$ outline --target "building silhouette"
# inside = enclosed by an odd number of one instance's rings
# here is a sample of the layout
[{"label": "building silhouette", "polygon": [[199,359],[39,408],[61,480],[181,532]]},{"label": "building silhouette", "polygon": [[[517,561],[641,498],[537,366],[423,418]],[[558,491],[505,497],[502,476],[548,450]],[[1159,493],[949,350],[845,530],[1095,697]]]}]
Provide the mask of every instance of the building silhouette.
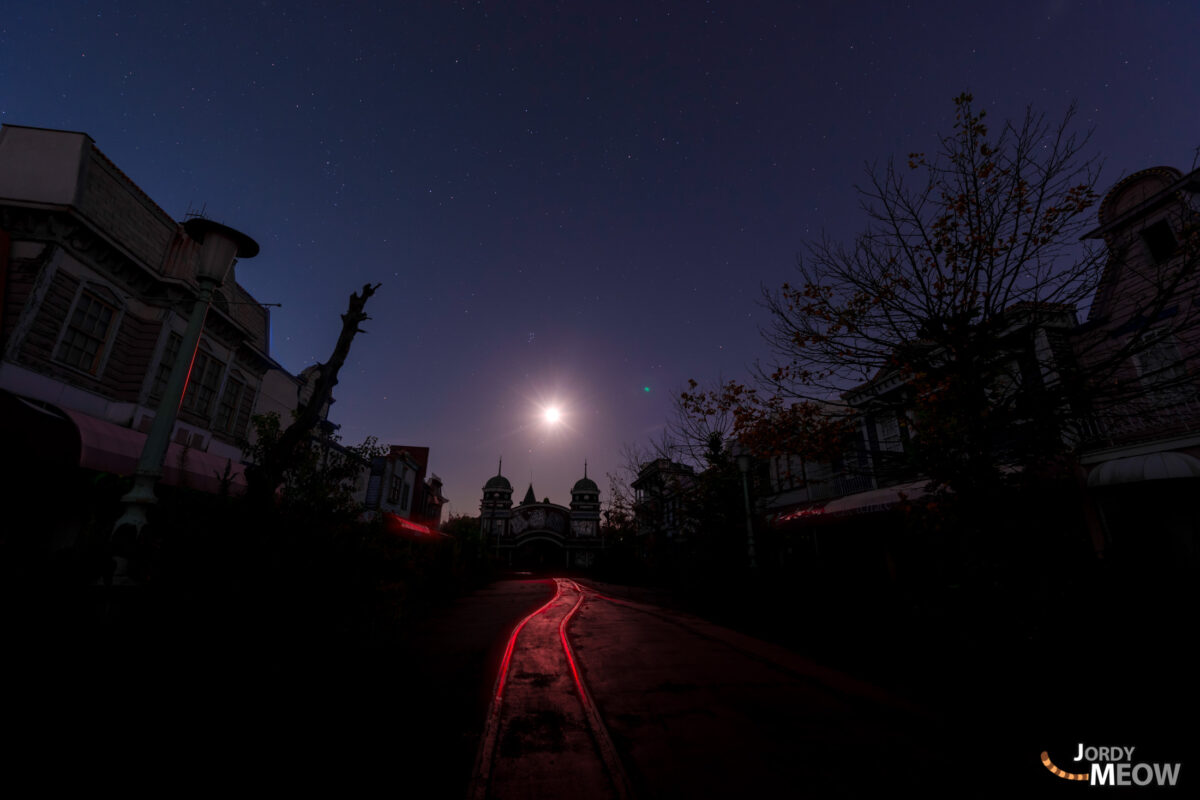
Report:
[{"label": "building silhouette", "polygon": [[480,507],[481,533],[484,541],[503,562],[513,567],[533,569],[576,568],[588,569],[597,565],[603,545],[599,532],[600,509],[599,488],[587,475],[586,462],[583,476],[572,486],[570,506],[554,504],[547,497],[538,502],[531,482],[522,500],[513,506],[513,486],[502,474],[502,462],[497,473],[485,483]]}]

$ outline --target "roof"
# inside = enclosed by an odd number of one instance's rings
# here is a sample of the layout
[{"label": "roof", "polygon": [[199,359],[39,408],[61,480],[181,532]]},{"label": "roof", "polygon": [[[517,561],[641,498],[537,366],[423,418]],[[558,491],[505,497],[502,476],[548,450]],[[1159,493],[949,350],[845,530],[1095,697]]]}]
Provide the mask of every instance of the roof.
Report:
[{"label": "roof", "polygon": [[[1179,199],[1178,193],[1185,190],[1195,192],[1200,178],[1200,170],[1195,170],[1185,175],[1174,167],[1160,166],[1139,171],[1119,181],[1104,195],[1098,214],[1099,226],[1083,235],[1082,239],[1099,238],[1132,220],[1142,217],[1159,204]],[[1134,190],[1128,198],[1124,196]]]},{"label": "roof", "polygon": [[572,489],[572,493],[589,492],[598,492],[599,488],[595,482],[588,478],[584,477],[577,481]]},{"label": "roof", "polygon": [[494,489],[512,492],[512,487],[509,481],[501,475],[497,474],[491,478],[485,483],[484,490]]}]

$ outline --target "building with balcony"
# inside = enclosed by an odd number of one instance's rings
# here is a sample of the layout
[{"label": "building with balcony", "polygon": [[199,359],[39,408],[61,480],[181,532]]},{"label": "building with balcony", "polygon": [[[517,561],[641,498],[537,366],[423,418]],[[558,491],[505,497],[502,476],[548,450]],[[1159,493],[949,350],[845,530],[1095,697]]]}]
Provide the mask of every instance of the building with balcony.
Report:
[{"label": "building with balcony", "polygon": [[1076,339],[1081,361],[1090,378],[1103,388],[1087,408],[1081,435],[1080,460],[1087,472],[1087,485],[1097,503],[1104,534],[1096,549],[1155,564],[1200,566],[1200,524],[1193,498],[1200,485],[1200,231],[1200,169],[1185,173],[1170,167],[1156,167],[1130,175],[1108,191],[1099,209],[1099,226],[1088,235],[1103,241],[1109,255],[1094,301]]},{"label": "building with balcony", "polygon": [[[1017,304],[997,320],[997,346],[990,351],[992,444],[998,468],[1014,476],[1019,468],[1006,461],[1006,453],[1030,453],[1039,442],[1078,461],[1078,479],[1088,490],[1062,494],[1061,503],[1076,504],[1098,555],[1125,554],[1151,563],[1200,564],[1200,518],[1189,499],[1200,485],[1200,288],[1200,169],[1187,174],[1170,168],[1156,168],[1133,174],[1110,189],[1099,206],[1099,226],[1087,236],[1103,241],[1108,256],[1082,325],[1073,306]],[[921,432],[913,414],[912,388],[901,373],[884,371],[841,398],[856,418],[856,430],[838,459],[819,461],[781,454],[769,460],[767,477],[760,487],[760,504],[774,528],[795,536],[817,550],[823,525],[839,523],[839,536],[856,527],[869,529],[871,519],[925,494],[928,481],[911,455]]]}]

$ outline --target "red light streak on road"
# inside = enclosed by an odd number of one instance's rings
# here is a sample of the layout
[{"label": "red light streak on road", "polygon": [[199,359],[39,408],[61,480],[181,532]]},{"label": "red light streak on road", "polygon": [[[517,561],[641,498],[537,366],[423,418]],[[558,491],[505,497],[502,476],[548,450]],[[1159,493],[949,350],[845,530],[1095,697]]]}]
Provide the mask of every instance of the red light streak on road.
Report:
[{"label": "red light streak on road", "polygon": [[565,654],[572,672],[578,695],[582,703],[585,707],[589,705],[589,698],[581,681],[573,654],[569,644],[566,631],[570,621],[581,606],[585,598],[585,596],[576,583],[575,587],[579,594],[578,598],[573,608],[562,620],[559,627],[560,636]]},{"label": "red light streak on road", "polygon": [[495,696],[497,702],[501,698],[506,681],[507,674],[517,638],[523,628],[533,617],[545,612],[560,597],[562,588],[560,582],[555,582],[556,591],[553,597],[542,606],[529,614],[515,627],[509,638],[499,671]]},{"label": "red light streak on road", "polygon": [[580,677],[567,635],[567,627],[575,614],[589,596],[598,596],[590,589],[570,580],[556,581],[561,584],[569,584],[579,595],[575,605],[560,623],[559,630],[562,644],[575,681],[578,696],[592,733],[601,758],[610,777],[618,800],[630,800],[633,796],[632,787],[606,727],[586,687]]},{"label": "red light streak on road", "polygon": [[509,667],[518,637],[525,625],[534,617],[547,611],[558,599],[561,593],[561,584],[555,580],[555,595],[543,605],[529,614],[516,625],[509,638],[499,669],[494,696],[491,702],[474,769],[469,796],[470,800],[485,800],[487,793],[492,761],[499,729],[503,692]]}]

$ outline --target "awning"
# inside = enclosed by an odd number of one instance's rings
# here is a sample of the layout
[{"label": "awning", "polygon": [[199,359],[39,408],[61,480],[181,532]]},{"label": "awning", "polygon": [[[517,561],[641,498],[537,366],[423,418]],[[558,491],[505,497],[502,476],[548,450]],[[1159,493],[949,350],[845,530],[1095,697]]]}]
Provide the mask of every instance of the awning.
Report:
[{"label": "awning", "polygon": [[[135,472],[147,435],[138,431],[70,409],[62,409],[78,429],[80,437],[79,467],[129,476]],[[241,494],[246,488],[243,466],[233,460],[171,443],[164,459],[161,481],[168,485],[190,488],[214,494],[218,494],[228,465],[231,473],[230,494]]]},{"label": "awning", "polygon": [[1200,477],[1200,460],[1185,453],[1169,451],[1127,457],[1105,461],[1094,467],[1088,475],[1087,484],[1089,488],[1142,482],[1147,481]]},{"label": "awning", "polygon": [[79,434],[71,420],[56,407],[0,390],[0,435],[6,453],[13,462],[27,467],[72,469],[78,466]]},{"label": "awning", "polygon": [[820,516],[824,513],[825,502],[821,501],[800,504],[776,515],[774,522],[777,524],[786,524]]},{"label": "awning", "polygon": [[802,504],[778,515],[775,520],[775,524],[815,522],[841,516],[856,515],[889,510],[905,499],[915,499],[925,495],[928,481],[923,480],[905,484],[860,492],[830,500]]},{"label": "awning", "polygon": [[[0,392],[0,410],[5,444],[19,458],[54,464],[66,468],[78,467],[121,475],[133,475],[146,438],[145,434],[84,413],[6,392]],[[246,486],[242,465],[237,461],[172,443],[169,447],[163,465],[162,483],[218,494],[228,464],[231,472],[230,494],[241,494]]]},{"label": "awning", "polygon": [[922,480],[905,484],[861,492],[838,498],[826,504],[825,511],[826,515],[849,514],[858,514],[889,510],[904,499],[913,499],[924,496],[928,480]]}]

